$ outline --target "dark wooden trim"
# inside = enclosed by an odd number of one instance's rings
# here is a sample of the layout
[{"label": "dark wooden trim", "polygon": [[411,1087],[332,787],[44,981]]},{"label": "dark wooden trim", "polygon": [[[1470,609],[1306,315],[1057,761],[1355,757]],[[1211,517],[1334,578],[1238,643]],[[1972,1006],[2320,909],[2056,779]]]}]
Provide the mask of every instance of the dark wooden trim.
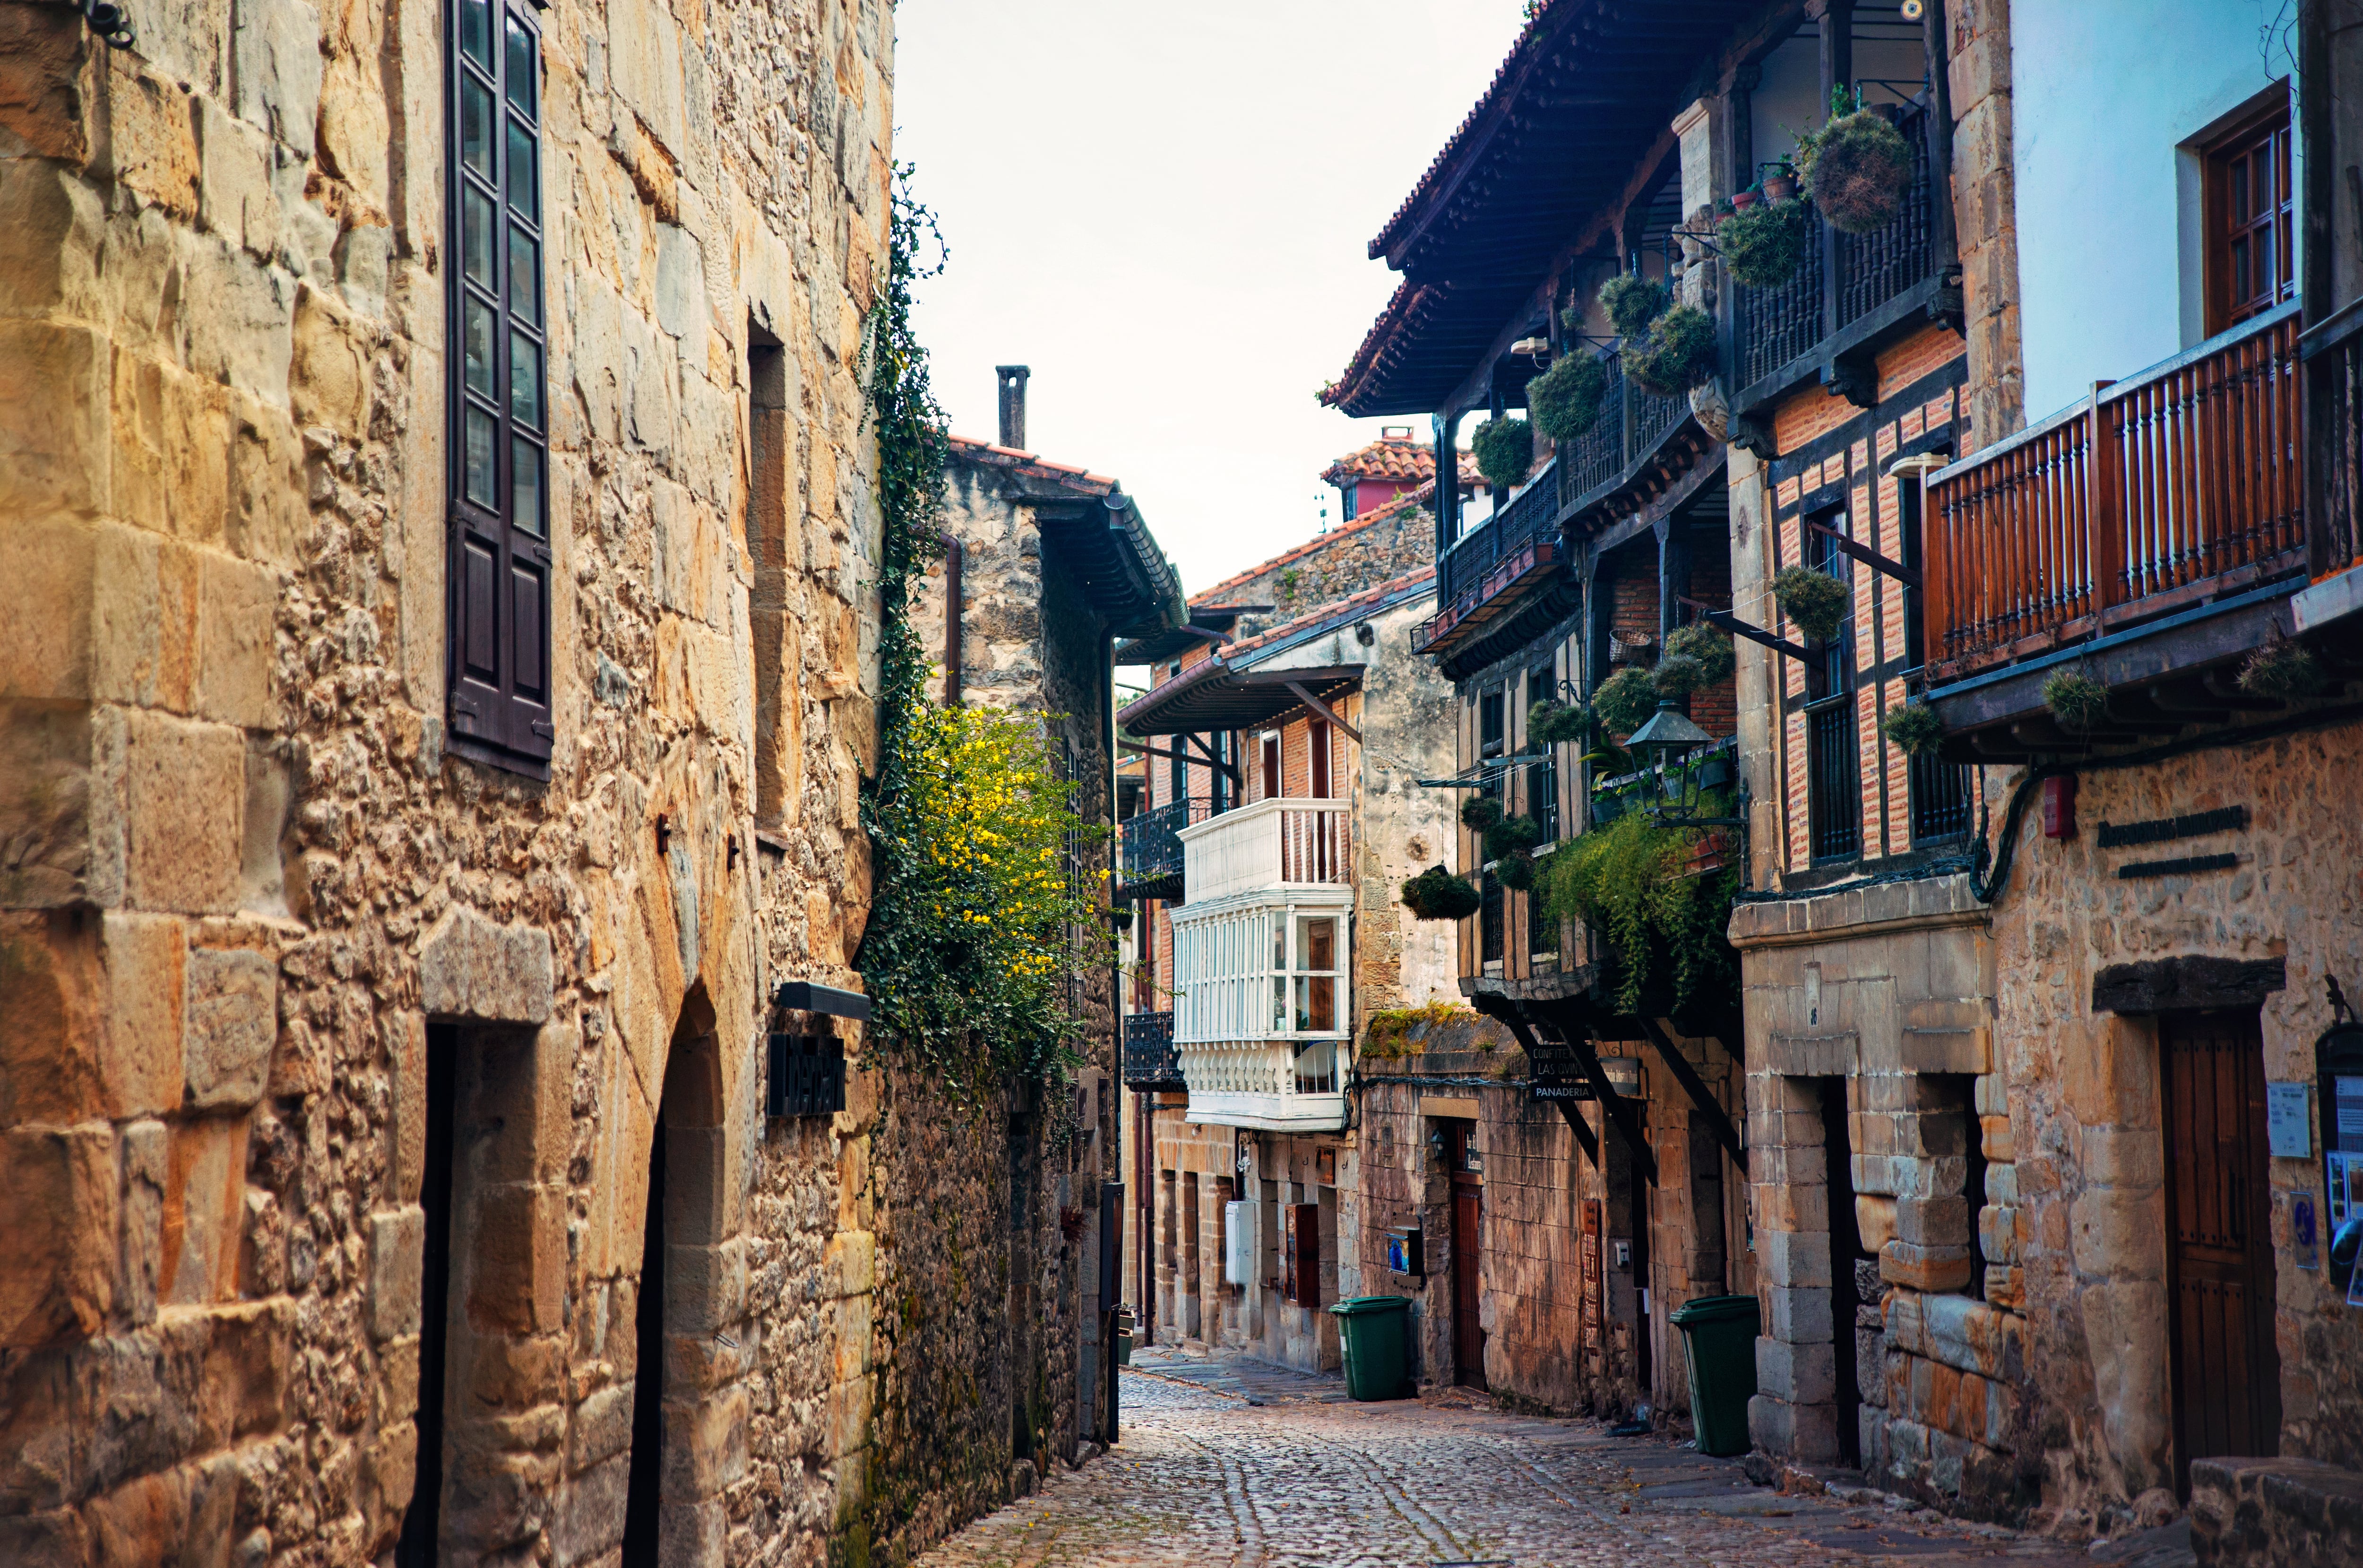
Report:
[{"label": "dark wooden trim", "polygon": [[2285,962],[2280,958],[2247,961],[2201,956],[2188,956],[2106,966],[2095,974],[2092,991],[2092,1011],[2136,1015],[2258,1006],[2269,994],[2286,989]]},{"label": "dark wooden trim", "polygon": [[1581,1102],[1561,1100],[1553,1102],[1560,1110],[1580,1147],[1597,1169],[1603,1169],[1598,1138],[1581,1113]]},{"label": "dark wooden trim", "polygon": [[1667,1038],[1657,1020],[1643,1014],[1637,1018],[1643,1031],[1716,1137],[1743,1173],[1747,1169],[1748,1162],[1746,1150],[1726,1112],[1674,1043]]}]

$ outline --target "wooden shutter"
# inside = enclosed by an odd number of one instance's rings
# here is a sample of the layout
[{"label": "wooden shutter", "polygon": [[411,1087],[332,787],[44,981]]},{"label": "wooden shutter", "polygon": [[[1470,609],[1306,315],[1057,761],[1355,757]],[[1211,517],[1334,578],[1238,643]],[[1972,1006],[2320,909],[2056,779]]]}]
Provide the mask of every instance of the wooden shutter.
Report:
[{"label": "wooden shutter", "polygon": [[450,11],[448,233],[450,532],[448,645],[449,720],[455,751],[545,777],[554,733],[550,702],[551,556],[548,498],[548,407],[542,239],[538,212],[539,39],[529,10],[501,0],[455,0]]},{"label": "wooden shutter", "polygon": [[1301,1307],[1316,1307],[1321,1306],[1321,1269],[1319,1238],[1319,1208],[1317,1203],[1288,1206],[1285,1240],[1286,1253],[1285,1298]]}]

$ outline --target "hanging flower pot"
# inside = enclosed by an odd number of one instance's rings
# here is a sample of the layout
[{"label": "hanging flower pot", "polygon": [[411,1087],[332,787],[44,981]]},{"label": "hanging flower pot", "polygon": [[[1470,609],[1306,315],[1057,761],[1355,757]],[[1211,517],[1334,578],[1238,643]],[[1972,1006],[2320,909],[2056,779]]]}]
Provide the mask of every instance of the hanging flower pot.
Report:
[{"label": "hanging flower pot", "polygon": [[1528,891],[1534,887],[1536,877],[1536,863],[1532,857],[1521,851],[1496,860],[1492,868],[1494,876],[1503,887],[1515,891]]},{"label": "hanging flower pot", "polygon": [[1873,109],[1858,107],[1849,113],[1837,113],[1811,139],[1807,183],[1814,205],[1832,227],[1848,234],[1866,235],[1883,228],[1900,215],[1913,173],[1910,144],[1886,117]]},{"label": "hanging flower pot", "polygon": [[1459,814],[1463,826],[1481,834],[1490,830],[1503,820],[1504,813],[1499,801],[1489,795],[1478,795],[1470,797],[1462,804]]},{"label": "hanging flower pot", "polygon": [[1640,338],[1670,304],[1670,295],[1664,283],[1628,273],[1614,277],[1602,286],[1598,298],[1616,334],[1628,339]]},{"label": "hanging flower pot", "polygon": [[1485,853],[1490,860],[1499,860],[1520,855],[1541,841],[1540,825],[1530,816],[1504,817],[1485,831],[1483,840]]},{"label": "hanging flower pot", "polygon": [[1704,666],[1699,659],[1670,651],[1651,673],[1653,687],[1661,696],[1678,701],[1687,697],[1708,684]]},{"label": "hanging flower pot", "polygon": [[1507,417],[1488,420],[1478,427],[1472,437],[1472,452],[1481,475],[1497,489],[1506,490],[1525,482],[1533,467],[1533,439],[1531,428],[1524,418]]},{"label": "hanging flower pot", "polygon": [[1672,307],[1652,323],[1646,339],[1637,345],[1628,344],[1623,356],[1627,377],[1645,391],[1661,396],[1678,395],[1712,376],[1715,350],[1715,330],[1713,318],[1697,306],[1682,305]]},{"label": "hanging flower pot", "polygon": [[1773,597],[1783,614],[1811,643],[1825,643],[1836,637],[1847,613],[1850,596],[1846,585],[1826,573],[1801,565],[1785,568],[1776,575],[1772,584]]},{"label": "hanging flower pot", "polygon": [[2052,715],[2064,728],[2080,734],[2088,731],[2106,717],[2106,689],[2100,682],[2085,674],[2063,670],[2050,676],[2040,689],[2043,700]]},{"label": "hanging flower pot", "polygon": [[1545,438],[1555,440],[1574,440],[1588,432],[1597,423],[1605,400],[1610,377],[1604,361],[1590,352],[1574,351],[1563,354],[1544,374],[1529,383],[1526,391],[1528,407],[1535,425]]},{"label": "hanging flower pot", "polygon": [[1701,685],[1711,685],[1732,675],[1736,668],[1736,652],[1732,639],[1710,624],[1700,622],[1676,629],[1666,639],[1666,656],[1695,660],[1702,667],[1703,678]]},{"label": "hanging flower pot", "polygon": [[1546,699],[1531,706],[1526,718],[1529,747],[1542,748],[1567,743],[1580,743],[1586,739],[1592,724],[1591,714],[1581,706],[1572,706]]},{"label": "hanging flower pot", "polygon": [[1795,170],[1784,162],[1772,172],[1765,176],[1761,183],[1763,195],[1767,202],[1775,204],[1792,201],[1797,195],[1798,184]]},{"label": "hanging flower pot", "polygon": [[1407,880],[1401,889],[1402,901],[1416,919],[1426,920],[1458,920],[1475,913],[1483,902],[1478,889],[1464,878],[1452,873],[1439,865]]},{"label": "hanging flower pot", "polygon": [[1658,694],[1649,672],[1628,665],[1605,680],[1593,695],[1592,709],[1603,728],[1613,735],[1629,735],[1639,728],[1657,711]]},{"label": "hanging flower pot", "polygon": [[1790,200],[1759,205],[1734,214],[1717,227],[1717,244],[1727,270],[1737,282],[1754,287],[1775,287],[1792,280],[1803,259],[1809,236],[1804,204]]},{"label": "hanging flower pot", "polygon": [[1925,703],[1908,703],[1891,711],[1880,720],[1880,730],[1887,740],[1909,756],[1915,758],[1935,753],[1943,738],[1944,728],[1935,710]]}]

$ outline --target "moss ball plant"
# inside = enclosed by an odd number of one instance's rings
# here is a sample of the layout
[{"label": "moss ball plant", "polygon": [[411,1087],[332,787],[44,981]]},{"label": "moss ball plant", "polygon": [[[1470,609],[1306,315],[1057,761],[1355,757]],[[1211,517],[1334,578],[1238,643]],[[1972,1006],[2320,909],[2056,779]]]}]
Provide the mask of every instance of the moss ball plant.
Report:
[{"label": "moss ball plant", "polygon": [[2303,644],[2280,638],[2255,650],[2243,663],[2237,679],[2240,688],[2250,695],[2284,702],[2313,695],[2324,686],[2324,677],[2318,660]]},{"label": "moss ball plant", "polygon": [[1677,700],[1686,698],[1709,683],[1704,665],[1697,658],[1670,651],[1659,662],[1652,673],[1652,683],[1657,692],[1666,698]]},{"label": "moss ball plant", "polygon": [[1472,438],[1472,452],[1481,475],[1497,489],[1507,489],[1525,482],[1534,463],[1532,429],[1524,418],[1505,417],[1487,420],[1477,428]]},{"label": "moss ball plant", "polygon": [[1732,639],[1711,624],[1698,622],[1677,629],[1666,639],[1665,654],[1695,660],[1704,668],[1703,684],[1712,684],[1732,675],[1736,668],[1736,653]]},{"label": "moss ball plant", "polygon": [[1825,642],[1836,636],[1849,606],[1850,595],[1846,585],[1827,573],[1801,565],[1785,568],[1773,578],[1772,592],[1780,609],[1810,642]]},{"label": "moss ball plant", "polygon": [[2062,727],[2075,732],[2084,732],[2106,717],[2106,689],[2099,681],[2080,673],[2062,670],[2048,677],[2040,691],[2047,707]]},{"label": "moss ball plant", "polygon": [[1474,832],[1484,833],[1503,820],[1504,813],[1499,801],[1490,795],[1477,795],[1464,801],[1459,814],[1462,825]]},{"label": "moss ball plant", "polygon": [[1900,215],[1912,176],[1912,150],[1899,130],[1884,116],[1865,107],[1834,116],[1813,139],[1808,184],[1814,204],[1834,228],[1859,236],[1877,231]]},{"label": "moss ball plant", "polygon": [[1403,902],[1415,918],[1426,920],[1457,920],[1475,913],[1481,905],[1481,896],[1475,885],[1438,865],[1407,880],[1400,890]]},{"label": "moss ball plant", "polygon": [[1907,703],[1890,712],[1880,720],[1880,730],[1889,742],[1913,758],[1933,754],[1944,736],[1943,725],[1932,707],[1924,703]]},{"label": "moss ball plant", "polygon": [[1537,428],[1548,439],[1570,441],[1587,433],[1599,419],[1610,380],[1605,361],[1587,351],[1575,351],[1563,354],[1543,375],[1529,383],[1526,391],[1528,406]]},{"label": "moss ball plant", "polygon": [[1485,831],[1483,842],[1487,858],[1497,861],[1515,856],[1520,857],[1541,841],[1540,825],[1531,817],[1521,816],[1505,817]]},{"label": "moss ball plant", "polygon": [[1623,359],[1628,378],[1645,391],[1662,396],[1677,395],[1707,380],[1712,373],[1715,352],[1715,327],[1712,317],[1696,306],[1681,305],[1670,309],[1653,322],[1641,344],[1627,346]]},{"label": "moss ball plant", "polygon": [[1527,716],[1528,746],[1537,748],[1570,743],[1580,743],[1587,739],[1592,721],[1590,713],[1582,707],[1545,700],[1532,704]]},{"label": "moss ball plant", "polygon": [[1666,285],[1659,281],[1627,273],[1612,278],[1601,288],[1599,300],[1618,337],[1638,339],[1668,307],[1671,296]]},{"label": "moss ball plant", "polygon": [[1655,713],[1659,697],[1649,672],[1630,665],[1607,678],[1593,695],[1592,708],[1602,726],[1613,735],[1626,736],[1638,729]]},{"label": "moss ball plant", "polygon": [[1536,862],[1522,851],[1498,859],[1493,867],[1493,874],[1503,887],[1516,891],[1532,890],[1536,881]]},{"label": "moss ball plant", "polygon": [[1724,218],[1716,229],[1716,243],[1726,269],[1738,283],[1756,287],[1772,287],[1787,283],[1795,274],[1804,256],[1809,233],[1804,203],[1792,200],[1778,202],[1762,202]]}]

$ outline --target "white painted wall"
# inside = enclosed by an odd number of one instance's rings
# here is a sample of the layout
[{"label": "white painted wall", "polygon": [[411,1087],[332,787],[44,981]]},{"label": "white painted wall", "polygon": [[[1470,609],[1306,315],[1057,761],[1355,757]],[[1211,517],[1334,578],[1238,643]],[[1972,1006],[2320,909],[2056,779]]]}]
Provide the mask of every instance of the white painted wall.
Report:
[{"label": "white painted wall", "polygon": [[2283,0],[2016,0],[2011,15],[2014,172],[2026,417],[2031,424],[2084,395],[2095,379],[2121,379],[2172,356],[2203,337],[2198,294],[2198,161],[2186,145],[2293,71],[2294,35],[2267,30],[2284,11]]}]

